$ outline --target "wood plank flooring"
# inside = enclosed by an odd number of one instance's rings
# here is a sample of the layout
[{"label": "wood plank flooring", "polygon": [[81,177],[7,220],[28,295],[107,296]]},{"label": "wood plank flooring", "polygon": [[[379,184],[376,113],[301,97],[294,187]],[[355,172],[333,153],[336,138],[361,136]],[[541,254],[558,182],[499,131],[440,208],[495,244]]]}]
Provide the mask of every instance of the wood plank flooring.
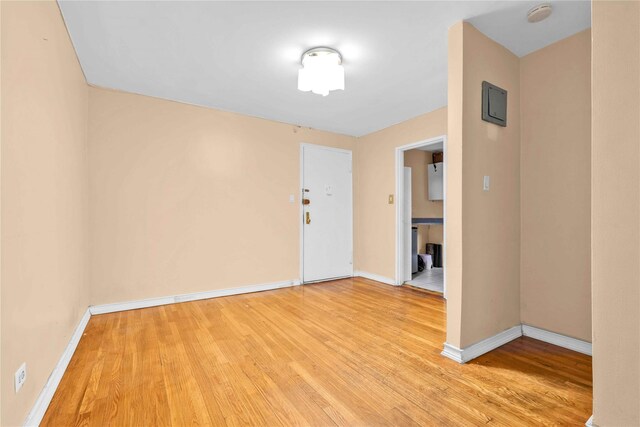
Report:
[{"label": "wood plank flooring", "polygon": [[313,285],[93,316],[43,420],[42,426],[150,426],[223,425],[266,426],[289,425],[506,425],[584,425],[592,410],[591,357],[527,338],[520,338],[463,366],[440,355],[445,337],[445,303],[441,297],[418,289],[384,285],[358,278]]}]

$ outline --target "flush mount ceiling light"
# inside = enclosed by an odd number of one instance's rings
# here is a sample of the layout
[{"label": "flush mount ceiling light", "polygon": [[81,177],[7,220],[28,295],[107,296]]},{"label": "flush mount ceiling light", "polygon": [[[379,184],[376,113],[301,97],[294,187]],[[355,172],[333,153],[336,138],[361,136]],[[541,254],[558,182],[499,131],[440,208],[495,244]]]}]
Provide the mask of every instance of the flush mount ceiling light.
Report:
[{"label": "flush mount ceiling light", "polygon": [[301,62],[303,68],[299,69],[298,78],[298,89],[305,92],[310,91],[323,96],[327,96],[331,90],[344,90],[344,69],[342,65],[342,58],[339,52],[334,49],[326,47],[317,47],[307,51],[302,55]]},{"label": "flush mount ceiling light", "polygon": [[551,15],[552,11],[552,6],[548,3],[544,3],[534,7],[528,11],[527,15],[527,19],[529,23],[536,23],[541,21],[545,19]]}]

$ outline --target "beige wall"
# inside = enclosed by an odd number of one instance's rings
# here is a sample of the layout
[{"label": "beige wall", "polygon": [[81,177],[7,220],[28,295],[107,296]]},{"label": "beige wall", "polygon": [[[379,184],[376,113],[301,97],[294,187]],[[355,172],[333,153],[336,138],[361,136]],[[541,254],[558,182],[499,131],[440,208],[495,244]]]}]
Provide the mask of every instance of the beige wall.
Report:
[{"label": "beige wall", "polygon": [[[587,62],[588,31],[519,59],[466,23],[451,27],[449,49],[449,106],[361,138],[355,138],[146,97],[86,87],[55,2],[2,4],[2,80],[1,239],[2,425],[20,424],[33,404],[87,305],[193,292],[299,278],[299,142],[309,142],[355,150],[355,269],[391,278],[395,276],[395,206],[387,203],[388,194],[395,194],[395,147],[448,133],[448,183],[447,192],[448,342],[463,348],[521,321],[583,339],[589,339],[588,250],[588,194],[583,183],[588,180],[588,75],[581,71]],[[637,266],[640,253],[639,133],[638,80],[638,4],[594,5],[593,250],[595,418],[598,425],[637,424],[640,414],[629,409],[638,401],[640,273]],[[509,90],[509,126],[505,129],[479,120],[480,84],[483,79]],[[28,365],[28,382],[18,395],[12,393],[13,372],[24,360]],[[629,330],[623,342],[609,332],[622,326]],[[482,175],[491,175],[491,192],[482,192]],[[559,180],[563,184],[549,195],[548,184]],[[579,243],[577,251],[552,240]],[[558,110],[541,108],[551,98]],[[614,24],[634,19],[635,28]],[[633,189],[635,195],[610,189]]]},{"label": "beige wall", "polygon": [[591,33],[587,30],[523,57],[520,64],[521,92],[521,207],[522,211],[521,282],[521,318],[524,323],[591,342],[590,226],[591,120]]},{"label": "beige wall", "polygon": [[[447,213],[446,230],[448,241],[446,252],[448,274],[447,343],[463,348],[520,323],[520,104],[519,59],[506,49],[485,36],[468,23],[460,23],[451,27],[449,35],[449,70],[448,175],[447,198]],[[508,91],[508,126],[503,128],[480,120],[481,84],[484,79]],[[483,175],[491,176],[491,188],[489,192],[482,191]],[[460,182],[456,174],[463,178]]]},{"label": "beige wall", "polygon": [[[99,304],[297,279],[299,275],[299,159],[301,142],[353,149],[356,138],[142,96],[90,88],[90,143],[91,241],[91,304]],[[295,195],[295,203],[289,203],[289,194]]]},{"label": "beige wall", "polygon": [[640,2],[596,2],[592,3],[592,88],[593,104],[592,127],[592,261],[593,331],[594,422],[600,426],[640,426],[640,314]]},{"label": "beige wall", "polygon": [[463,129],[462,121],[463,117],[463,79],[464,75],[463,62],[463,35],[464,23],[458,23],[449,29],[448,38],[448,75],[447,159],[447,181],[445,206],[447,210],[447,216],[444,228],[447,234],[447,244],[444,249],[445,258],[444,263],[447,276],[447,325],[446,341],[450,344],[461,349],[462,309],[462,264],[463,260],[462,243],[462,205]]},{"label": "beige wall", "polygon": [[[1,235],[2,327],[1,358],[2,426],[21,425],[62,353],[88,304],[87,256],[88,246],[87,218],[88,208],[87,134],[88,90],[57,6],[56,2],[3,2],[2,6],[2,96]],[[18,394],[13,391],[13,374],[23,361],[27,363],[27,381]]]},{"label": "beige wall", "polygon": [[356,270],[380,275],[387,278],[395,280],[395,204],[388,204],[388,196],[395,193],[395,147],[447,134],[447,108],[442,108],[429,113],[365,136],[358,139],[356,154],[357,189],[358,193],[356,200],[355,253]]},{"label": "beige wall", "polygon": [[420,250],[422,253],[425,249],[424,243],[432,243],[443,244],[444,240],[444,226],[439,224],[435,225],[425,225],[423,224],[418,226],[419,228],[419,235],[421,234],[423,237],[422,244]]},{"label": "beige wall", "polygon": [[427,165],[432,164],[432,153],[422,150],[408,150],[404,154],[404,159],[405,167],[412,167],[412,217],[417,218],[425,218],[429,217],[436,218],[441,218],[443,214],[443,201],[433,201],[428,199],[428,174]]},{"label": "beige wall", "polygon": [[434,243],[442,245],[444,241],[443,230],[444,229],[443,225],[437,224],[420,224],[416,225],[414,224],[413,226],[418,228],[418,253],[422,254],[426,252],[426,243]]},{"label": "beige wall", "polygon": [[[2,276],[1,272],[2,258],[2,240],[1,236],[2,210],[1,184],[2,170],[1,163],[2,165],[2,151],[1,147],[2,143],[2,86],[2,56],[0,53],[0,375],[2,375],[1,368],[1,361],[2,357],[1,353],[2,343]],[[2,15],[2,8],[0,4],[0,52],[3,44]],[[0,385],[0,424],[2,424],[2,385]]]}]

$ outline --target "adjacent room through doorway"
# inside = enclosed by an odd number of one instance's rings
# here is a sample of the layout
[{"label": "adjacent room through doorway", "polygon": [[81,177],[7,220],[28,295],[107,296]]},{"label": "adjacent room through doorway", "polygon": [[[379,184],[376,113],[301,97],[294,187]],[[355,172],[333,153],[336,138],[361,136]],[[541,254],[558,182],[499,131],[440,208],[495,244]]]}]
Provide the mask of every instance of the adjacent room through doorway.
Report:
[{"label": "adjacent room through doorway", "polygon": [[403,266],[399,284],[406,284],[442,294],[445,294],[444,253],[444,231],[445,165],[444,150],[445,138],[441,137],[433,140],[425,141],[398,148],[398,170],[403,172],[397,176],[402,180],[399,194],[398,207],[401,212],[398,216],[399,234],[403,236],[401,247],[399,264]]}]

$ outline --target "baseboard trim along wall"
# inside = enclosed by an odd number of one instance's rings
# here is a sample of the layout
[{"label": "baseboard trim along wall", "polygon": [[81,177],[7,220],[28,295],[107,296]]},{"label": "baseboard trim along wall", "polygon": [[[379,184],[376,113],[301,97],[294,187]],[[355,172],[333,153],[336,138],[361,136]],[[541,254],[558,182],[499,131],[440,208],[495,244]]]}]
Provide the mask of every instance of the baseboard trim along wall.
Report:
[{"label": "baseboard trim along wall", "polygon": [[78,345],[91,316],[94,315],[143,308],[220,297],[285,288],[300,285],[300,280],[293,280],[217,290],[178,295],[167,297],[162,297],[118,303],[90,306],[85,312],[62,355],[52,372],[25,421],[23,426],[38,426],[42,420],[58,386]]},{"label": "baseboard trim along wall", "polygon": [[441,354],[459,363],[465,363],[505,344],[523,335],[521,325],[516,325],[491,337],[490,337],[463,349],[460,349],[447,343],[444,344],[444,349]]},{"label": "baseboard trim along wall", "polygon": [[362,271],[354,271],[353,275],[355,276],[353,277],[361,277],[372,280],[390,285],[396,286],[395,280],[387,277],[372,273],[370,273]]},{"label": "baseboard trim along wall", "polygon": [[522,335],[529,337],[565,348],[591,356],[592,356],[592,344],[588,342],[549,331],[532,326],[524,324],[522,326]]},{"label": "baseboard trim along wall", "polygon": [[528,325],[522,324],[513,327],[463,349],[460,349],[447,343],[444,344],[444,348],[441,354],[459,363],[465,363],[499,347],[521,336],[525,336],[565,348],[591,356],[592,356],[592,344],[588,342],[541,329]]},{"label": "baseboard trim along wall", "polygon": [[87,309],[71,337],[69,342],[60,358],[35,402],[24,423],[25,426],[38,426],[42,420],[57,388],[66,370],[82,336],[91,316],[89,309]]},{"label": "baseboard trim along wall", "polygon": [[212,298],[264,291],[296,286],[300,284],[300,280],[289,280],[287,281],[275,282],[263,284],[252,285],[241,287],[216,290],[170,296],[123,302],[90,306],[89,309],[92,315],[102,314],[157,306]]},{"label": "baseboard trim along wall", "polygon": [[[128,310],[227,296],[278,289],[301,285],[299,280],[284,281],[186,294],[132,301],[91,306],[87,309],[71,337],[69,342],[27,417],[24,426],[38,426],[42,420],[57,388],[77,347],[91,316]],[[517,325],[463,349],[445,343],[442,355],[459,363],[465,363],[507,343],[523,335],[589,355],[592,354],[590,343],[527,325]],[[396,285],[394,280],[375,274],[358,271],[353,275],[391,285]],[[591,417],[586,425],[593,425]]]}]

